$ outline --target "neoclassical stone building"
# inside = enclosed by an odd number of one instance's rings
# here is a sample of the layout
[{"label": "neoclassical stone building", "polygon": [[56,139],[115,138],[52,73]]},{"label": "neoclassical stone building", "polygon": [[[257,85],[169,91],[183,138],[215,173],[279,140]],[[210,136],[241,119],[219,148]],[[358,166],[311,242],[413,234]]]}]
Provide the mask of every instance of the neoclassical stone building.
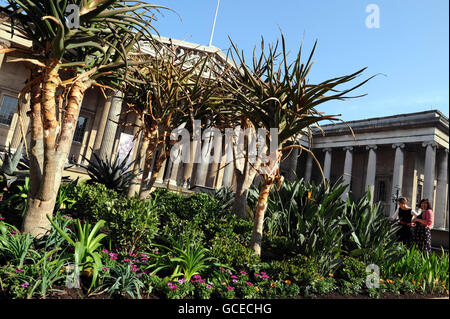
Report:
[{"label": "neoclassical stone building", "polygon": [[[299,142],[310,148],[322,166],[325,177],[332,182],[342,177],[346,183],[350,185],[348,189],[358,198],[368,189],[372,190],[372,201],[379,202],[384,206],[386,216],[393,216],[396,196],[408,197],[411,207],[416,208],[421,199],[428,198],[433,205],[435,216],[433,239],[436,245],[442,243],[448,248],[449,213],[448,200],[448,173],[449,125],[448,118],[436,110],[422,112],[354,121],[343,124],[334,124],[321,126],[325,134],[324,136],[318,129],[313,132],[312,146],[306,139]],[[291,178],[291,172],[295,169],[297,175],[318,183],[322,178],[318,167],[309,154],[302,154],[299,158],[297,153],[292,153],[282,164],[282,172],[287,178]],[[353,129],[354,137],[351,133],[347,125]]]},{"label": "neoclassical stone building", "polygon": [[[356,198],[370,188],[374,202],[380,202],[384,206],[386,215],[392,215],[394,210],[393,196],[404,196],[408,198],[412,207],[416,207],[421,198],[430,198],[436,215],[432,237],[435,245],[443,245],[448,248],[449,223],[448,204],[448,165],[449,133],[448,118],[438,110],[424,112],[353,121],[346,123],[355,131],[353,136],[346,124],[323,125],[324,136],[320,130],[314,130],[311,146],[307,137],[298,140],[303,146],[311,149],[323,168],[325,177],[333,182],[342,176]],[[122,101],[119,93],[105,98],[98,89],[90,89],[84,98],[69,158],[70,163],[79,164],[95,152],[101,156],[124,155],[131,150],[135,159],[141,141],[133,139],[137,129],[117,125],[119,121],[135,122],[134,114],[122,115]],[[28,129],[27,103],[24,99],[19,115],[17,97],[25,82],[28,72],[24,65],[19,63],[9,63],[9,54],[0,54],[0,152],[10,146],[15,149]],[[226,165],[224,156],[221,163],[175,164],[168,160],[164,163],[155,185],[182,191],[199,189],[206,191],[224,186],[235,187],[232,165]],[[293,178],[293,172],[309,181],[319,183],[322,178],[318,167],[310,155],[295,150],[289,154],[280,167],[281,172],[288,180]],[[160,38],[167,42],[171,41],[180,50],[189,50],[193,55],[214,54],[216,59],[225,65],[229,62],[219,49],[186,42]],[[0,25],[0,46],[29,46],[31,42],[17,35],[11,40],[8,30]],[[87,177],[83,169],[75,166],[67,170],[65,175]]]}]

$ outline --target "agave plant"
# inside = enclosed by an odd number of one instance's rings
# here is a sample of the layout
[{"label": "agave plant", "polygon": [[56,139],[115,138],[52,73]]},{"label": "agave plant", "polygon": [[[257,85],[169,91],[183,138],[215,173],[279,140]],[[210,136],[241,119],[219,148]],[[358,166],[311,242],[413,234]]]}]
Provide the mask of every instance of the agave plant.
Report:
[{"label": "agave plant", "polygon": [[17,264],[20,269],[26,260],[30,260],[34,262],[36,257],[38,253],[32,249],[33,243],[33,238],[28,234],[23,234],[18,231],[17,228],[2,221],[0,221],[0,257]]},{"label": "agave plant", "polygon": [[212,195],[215,199],[219,201],[222,206],[223,211],[228,211],[232,208],[234,200],[234,193],[232,189],[228,187],[223,187],[215,191],[213,195]]},{"label": "agave plant", "polygon": [[[120,89],[123,82],[128,76],[127,70],[132,63],[127,56],[130,51],[136,48],[141,39],[152,41],[150,30],[152,30],[151,23],[154,18],[153,11],[157,6],[139,1],[97,0],[75,0],[71,1],[49,0],[29,0],[25,1],[7,0],[8,5],[0,8],[11,26],[11,34],[19,32],[33,43],[29,48],[15,47],[5,49],[0,51],[17,57],[10,62],[26,62],[30,68],[30,77],[19,95],[30,92],[30,118],[31,132],[30,165],[30,190],[29,203],[23,225],[24,231],[40,237],[51,226],[44,216],[52,214],[64,164],[70,149],[82,101],[86,91],[94,85],[104,89]],[[70,18],[67,13],[73,11],[73,4],[77,9],[75,13],[79,24],[75,26],[67,22]],[[58,116],[58,109],[62,109],[63,116]],[[58,95],[60,90],[64,94]]]},{"label": "agave plant", "polygon": [[134,176],[134,172],[129,168],[133,165],[134,161],[127,163],[132,151],[130,151],[125,158],[124,157],[121,161],[118,153],[114,160],[109,160],[107,154],[105,159],[101,159],[96,153],[93,152],[94,160],[84,159],[88,161],[88,165],[79,165],[86,169],[91,179],[90,181],[95,183],[104,184],[107,188],[120,193],[126,189]]},{"label": "agave plant", "polygon": [[119,294],[122,295],[128,295],[133,298],[141,298],[140,289],[145,287],[143,282],[136,276],[136,272],[133,271],[129,264],[121,264],[117,263],[112,267],[110,267],[109,271],[103,279],[102,288],[106,288],[107,293],[111,295]]},{"label": "agave plant", "polygon": [[23,168],[27,169],[27,165],[23,158],[23,149],[24,145],[22,141],[17,148],[13,154],[11,151],[11,145],[9,145],[7,152],[5,152],[4,158],[0,167],[0,174],[6,181],[6,187],[8,188],[16,181],[18,177],[16,173]]}]

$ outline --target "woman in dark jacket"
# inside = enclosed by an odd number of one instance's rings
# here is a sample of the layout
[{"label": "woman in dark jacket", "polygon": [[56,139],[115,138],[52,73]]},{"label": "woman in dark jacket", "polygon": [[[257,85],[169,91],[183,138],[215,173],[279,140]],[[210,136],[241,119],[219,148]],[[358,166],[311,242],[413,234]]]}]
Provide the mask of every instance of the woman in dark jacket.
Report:
[{"label": "woman in dark jacket", "polygon": [[389,220],[394,220],[398,218],[401,227],[398,232],[399,240],[405,244],[406,246],[410,246],[413,242],[412,218],[417,216],[417,214],[412,208],[407,206],[408,200],[404,197],[400,197],[398,200],[398,208],[394,214],[394,216]]}]

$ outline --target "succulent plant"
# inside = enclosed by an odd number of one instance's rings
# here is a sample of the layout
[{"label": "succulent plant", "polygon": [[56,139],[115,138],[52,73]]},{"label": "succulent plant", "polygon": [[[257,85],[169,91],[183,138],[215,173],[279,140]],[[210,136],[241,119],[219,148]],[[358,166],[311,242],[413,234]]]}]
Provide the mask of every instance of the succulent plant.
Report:
[{"label": "succulent plant", "polygon": [[93,153],[94,158],[90,160],[85,157],[83,158],[87,160],[88,165],[79,165],[86,169],[90,177],[92,182],[103,184],[108,188],[120,193],[126,189],[131,181],[135,174],[130,168],[134,161],[127,163],[131,153],[130,151],[125,158],[121,162],[118,154],[114,160],[110,159],[105,155],[105,159],[101,159],[96,153]]}]

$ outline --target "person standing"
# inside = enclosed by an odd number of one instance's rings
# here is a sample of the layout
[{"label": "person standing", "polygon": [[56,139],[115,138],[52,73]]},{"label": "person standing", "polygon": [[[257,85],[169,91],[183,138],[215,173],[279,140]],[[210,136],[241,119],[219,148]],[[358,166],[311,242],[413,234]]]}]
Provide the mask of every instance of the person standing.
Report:
[{"label": "person standing", "polygon": [[404,197],[400,197],[398,200],[398,207],[392,218],[389,220],[396,220],[398,217],[401,227],[398,232],[399,240],[407,246],[409,246],[413,243],[412,219],[418,215],[412,208],[408,206],[408,200]]},{"label": "person standing", "polygon": [[413,219],[412,221],[415,225],[413,240],[420,250],[424,251],[431,252],[431,229],[434,223],[434,214],[432,210],[432,207],[428,199],[422,199],[419,205],[422,210],[421,214]]}]

